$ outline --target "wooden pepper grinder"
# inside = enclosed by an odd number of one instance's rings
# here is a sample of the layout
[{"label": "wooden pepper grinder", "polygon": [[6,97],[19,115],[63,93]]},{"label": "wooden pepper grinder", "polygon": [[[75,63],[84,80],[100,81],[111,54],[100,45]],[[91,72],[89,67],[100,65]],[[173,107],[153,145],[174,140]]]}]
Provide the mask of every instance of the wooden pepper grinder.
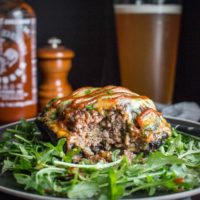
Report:
[{"label": "wooden pepper grinder", "polygon": [[67,79],[68,74],[71,67],[73,56],[74,58],[74,52],[71,50],[63,46],[61,46],[61,40],[57,38],[52,38],[47,41],[49,45],[42,48],[38,50],[39,68],[39,69],[41,73],[41,84],[39,88],[39,106],[40,112],[44,107],[52,98],[57,97],[61,97],[66,96],[71,94],[72,90],[72,89]]}]

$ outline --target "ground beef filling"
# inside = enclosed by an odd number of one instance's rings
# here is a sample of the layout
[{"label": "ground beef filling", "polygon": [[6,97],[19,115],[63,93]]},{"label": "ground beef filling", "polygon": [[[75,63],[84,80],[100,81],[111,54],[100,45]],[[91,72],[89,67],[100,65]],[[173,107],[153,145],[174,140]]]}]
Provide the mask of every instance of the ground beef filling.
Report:
[{"label": "ground beef filling", "polygon": [[64,123],[66,127],[70,132],[70,138],[68,142],[68,148],[80,147],[85,157],[95,160],[99,160],[99,158],[103,158],[110,161],[112,153],[115,149],[120,149],[122,153],[126,154],[130,154],[129,149],[132,154],[137,151],[136,147],[138,144],[137,138],[140,132],[138,128],[130,126],[127,121],[127,117],[125,113],[124,108],[105,110],[102,114],[95,110],[88,110],[85,108],[81,110],[76,110],[75,112],[67,113],[65,117]]}]

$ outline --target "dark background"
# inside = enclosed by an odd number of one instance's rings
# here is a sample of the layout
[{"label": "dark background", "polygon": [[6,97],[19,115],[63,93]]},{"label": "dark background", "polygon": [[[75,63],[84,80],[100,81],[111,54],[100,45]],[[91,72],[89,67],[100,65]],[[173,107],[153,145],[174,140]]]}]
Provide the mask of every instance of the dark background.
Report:
[{"label": "dark background", "polygon": [[[112,1],[110,0],[41,0],[27,0],[27,2],[31,4],[37,13],[38,23],[38,47],[44,45],[48,38],[54,36],[61,38],[64,44],[75,51],[76,55],[70,75],[69,79],[74,89],[87,85],[100,86],[108,84],[120,84],[115,30],[114,21]],[[181,31],[177,65],[177,72],[174,96],[174,102],[185,101],[195,101],[200,104],[200,48],[200,1],[194,0],[183,0],[183,12],[181,26]]]}]

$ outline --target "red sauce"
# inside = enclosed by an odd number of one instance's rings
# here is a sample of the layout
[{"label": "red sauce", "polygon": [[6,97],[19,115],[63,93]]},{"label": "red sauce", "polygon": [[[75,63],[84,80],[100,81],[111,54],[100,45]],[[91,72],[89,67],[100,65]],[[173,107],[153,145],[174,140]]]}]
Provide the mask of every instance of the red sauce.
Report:
[{"label": "red sauce", "polygon": [[[94,88],[87,87],[81,88],[74,92],[72,95],[60,98],[53,103],[52,106],[55,107],[56,107],[61,103],[65,101],[71,101],[70,106],[72,108],[81,109],[87,106],[88,105],[94,104],[98,101],[102,100],[102,103],[106,105],[116,103],[117,100],[126,99],[130,98],[131,99],[140,99],[147,100],[149,99],[145,96],[140,96],[134,93],[127,89],[122,87],[112,86],[108,86],[101,88],[97,88],[95,91]],[[87,90],[91,90],[89,89],[93,89],[92,92],[87,93]]]},{"label": "red sauce", "polygon": [[177,178],[173,181],[178,184],[184,183],[184,178],[180,177],[181,178]]}]

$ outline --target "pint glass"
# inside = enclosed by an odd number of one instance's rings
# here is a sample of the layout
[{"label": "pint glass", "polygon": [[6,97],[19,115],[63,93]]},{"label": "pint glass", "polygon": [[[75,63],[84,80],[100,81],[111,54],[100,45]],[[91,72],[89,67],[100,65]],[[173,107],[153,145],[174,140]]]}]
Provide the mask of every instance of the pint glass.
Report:
[{"label": "pint glass", "polygon": [[142,95],[148,96],[157,102],[164,103],[171,103],[173,91],[175,73],[177,52],[179,33],[181,9],[181,4],[164,4],[165,1],[134,1],[134,3],[115,3],[114,7],[116,19],[116,26],[118,42],[119,59],[120,63],[121,77],[122,85],[129,88],[133,91]]}]

